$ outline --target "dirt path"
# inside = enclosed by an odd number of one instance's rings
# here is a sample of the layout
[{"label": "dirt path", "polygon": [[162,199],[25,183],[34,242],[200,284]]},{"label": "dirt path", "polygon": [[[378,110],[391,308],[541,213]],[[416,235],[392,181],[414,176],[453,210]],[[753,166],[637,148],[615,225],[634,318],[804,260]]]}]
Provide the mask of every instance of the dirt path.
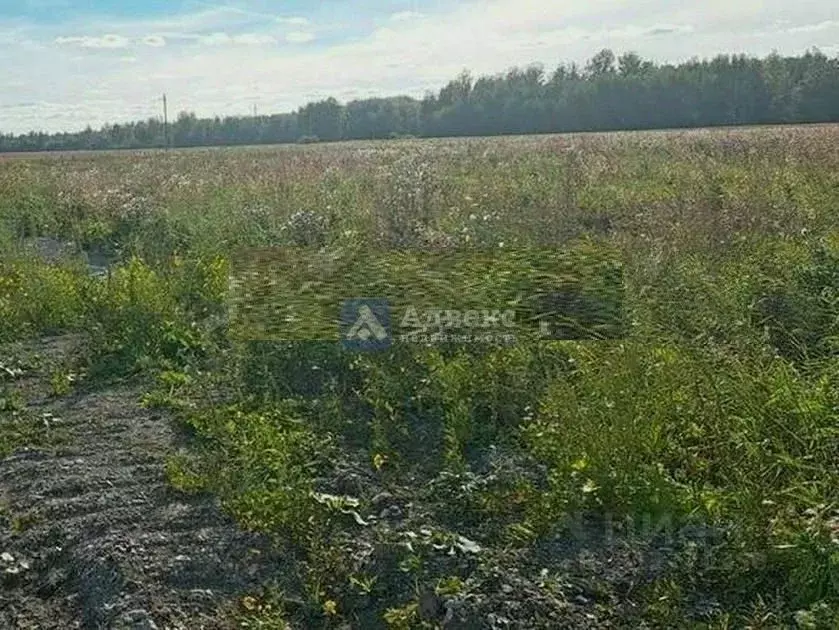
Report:
[{"label": "dirt path", "polygon": [[65,438],[56,449],[20,451],[0,463],[0,628],[70,629],[75,628],[199,629],[232,627],[222,612],[223,606],[257,586],[279,569],[279,560],[271,554],[265,541],[240,531],[210,498],[184,496],[168,486],[163,473],[167,455],[177,450],[177,435],[168,418],[139,406],[140,388],[125,386],[53,399],[39,393],[39,382],[32,380],[26,385],[29,408],[39,417],[49,412]]}]

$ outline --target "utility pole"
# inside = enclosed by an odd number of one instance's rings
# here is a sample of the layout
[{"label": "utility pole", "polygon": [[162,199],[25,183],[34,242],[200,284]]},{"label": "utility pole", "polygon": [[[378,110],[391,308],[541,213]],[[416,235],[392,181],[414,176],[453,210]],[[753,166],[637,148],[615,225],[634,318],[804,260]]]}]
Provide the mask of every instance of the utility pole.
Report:
[{"label": "utility pole", "polygon": [[168,133],[168,119],[167,98],[164,92],[163,97],[164,127],[164,143],[166,148],[170,147],[169,146]]}]

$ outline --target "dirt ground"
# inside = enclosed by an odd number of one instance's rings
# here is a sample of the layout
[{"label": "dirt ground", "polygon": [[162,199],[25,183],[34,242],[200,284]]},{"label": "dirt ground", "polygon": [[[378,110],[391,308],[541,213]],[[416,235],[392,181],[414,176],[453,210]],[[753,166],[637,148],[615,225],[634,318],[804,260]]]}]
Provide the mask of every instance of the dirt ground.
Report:
[{"label": "dirt ground", "polygon": [[[263,583],[281,562],[262,538],[240,531],[210,497],[184,496],[170,487],[165,478],[165,458],[178,450],[179,435],[171,422],[162,414],[140,406],[141,389],[134,385],[116,385],[104,391],[75,392],[65,397],[49,396],[47,368],[42,366],[17,378],[14,387],[23,394],[31,417],[40,418],[57,439],[42,449],[20,449],[0,463],[0,629],[70,629],[75,628],[192,629],[232,627],[227,605]],[[38,344],[36,355],[50,364],[72,350],[73,340],[59,339]]]}]

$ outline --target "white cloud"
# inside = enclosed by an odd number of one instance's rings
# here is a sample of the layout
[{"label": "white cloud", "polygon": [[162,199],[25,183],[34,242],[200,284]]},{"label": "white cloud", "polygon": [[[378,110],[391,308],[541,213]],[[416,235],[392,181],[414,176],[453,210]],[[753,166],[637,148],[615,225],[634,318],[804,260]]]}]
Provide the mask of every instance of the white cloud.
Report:
[{"label": "white cloud", "polygon": [[109,34],[98,37],[86,36],[59,37],[55,39],[55,43],[62,45],[75,45],[84,48],[117,49],[126,47],[130,44],[130,40],[123,36],[112,34]]},{"label": "white cloud", "polygon": [[694,31],[694,27],[690,25],[657,24],[648,26],[630,25],[612,29],[599,30],[599,29],[592,30],[566,29],[563,31],[570,37],[575,36],[581,39],[613,38],[619,40],[629,40],[643,38],[664,36],[690,33]]},{"label": "white cloud", "polygon": [[290,32],[286,35],[285,39],[288,43],[299,44],[307,43],[312,41],[316,38],[313,33],[300,31],[293,31],[295,32]]},{"label": "white cloud", "polygon": [[277,42],[276,38],[270,35],[251,33],[247,33],[233,36],[234,43],[245,45],[265,45],[276,44]]},{"label": "white cloud", "polygon": [[424,17],[424,14],[418,12],[412,11],[403,11],[392,14],[390,17],[391,20],[398,22],[402,22],[420,19]]},{"label": "white cloud", "polygon": [[[197,39],[200,43],[209,46],[216,46],[239,45],[254,46],[276,44],[277,42],[276,38],[270,35],[255,33],[244,33],[231,35],[225,32],[218,32],[203,36],[198,36]],[[194,39],[189,36],[181,36],[186,39]]]},{"label": "white cloud", "polygon": [[791,33],[815,33],[835,29],[839,29],[839,20],[826,20],[821,22],[794,27],[787,29]]},{"label": "white cloud", "polygon": [[166,40],[163,36],[157,35],[149,35],[143,38],[143,43],[148,46],[153,47],[164,47],[166,44]]},{"label": "white cloud", "polygon": [[232,43],[232,39],[229,34],[223,32],[219,32],[204,36],[199,36],[198,39],[200,43],[211,46],[222,45],[228,45]]},{"label": "white cloud", "polygon": [[0,45],[9,45],[13,44],[18,43],[20,34],[20,29],[7,29],[3,30],[0,30]]},{"label": "white cloud", "polygon": [[[437,89],[466,67],[476,74],[490,74],[541,61],[548,72],[564,60],[583,63],[601,48],[609,47],[620,53],[630,49],[652,60],[673,62],[725,52],[797,54],[816,46],[827,52],[837,50],[835,0],[809,0],[795,5],[784,0],[706,0],[703,4],[658,0],[630,3],[619,0],[460,0],[409,18],[410,10],[396,13],[381,23],[359,10],[358,15],[322,12],[306,17],[287,17],[217,6],[182,15],[127,21],[103,19],[54,26],[5,21],[0,26],[0,85],[16,88],[0,91],[0,131],[75,129],[159,115],[159,94],[168,93],[171,111],[190,110],[202,116],[250,113],[255,102],[262,113],[292,110],[310,99],[331,96],[347,98],[401,94],[420,96],[428,89]],[[163,71],[138,73],[126,57]],[[118,55],[101,54],[100,48],[123,48]],[[67,33],[109,34],[67,38]],[[58,54],[56,44],[75,49]],[[279,41],[303,46],[272,46]]]},{"label": "white cloud", "polygon": [[310,20],[304,17],[281,17],[277,18],[277,22],[283,24],[294,26],[307,26],[311,24]]},{"label": "white cloud", "polygon": [[667,24],[657,24],[643,30],[642,35],[647,36],[654,36],[676,34],[685,34],[693,32],[696,29],[691,25],[683,24],[679,25]]}]

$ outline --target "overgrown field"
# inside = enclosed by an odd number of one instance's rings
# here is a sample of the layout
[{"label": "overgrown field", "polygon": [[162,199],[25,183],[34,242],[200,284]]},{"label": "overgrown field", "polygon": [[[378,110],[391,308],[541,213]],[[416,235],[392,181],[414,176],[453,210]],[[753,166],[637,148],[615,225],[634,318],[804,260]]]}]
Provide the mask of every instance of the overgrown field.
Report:
[{"label": "overgrown field", "polygon": [[[192,449],[168,462],[169,479],[183,493],[214,493],[243,526],[268,533],[295,558],[296,568],[238,602],[243,627],[540,628],[580,627],[835,628],[839,616],[839,127],[823,127],[340,144],[302,147],[0,158],[0,342],[77,332],[88,340],[83,361],[55,368],[55,396],[80,385],[106,388],[116,379],[148,379],[145,404],[170,409],[192,436]],[[593,284],[621,302],[620,335],[573,335],[557,340],[522,338],[516,343],[397,343],[375,354],[347,351],[329,331],[305,327],[314,312],[338,314],[343,299],[384,296],[447,308],[462,299],[479,309],[520,308],[538,285],[572,281],[581,295]],[[259,289],[288,316],[278,333],[268,309],[259,313],[265,328],[242,327],[231,314],[235,275],[243,255],[272,250],[260,269],[276,275]],[[0,388],[0,453],[43,441],[38,428]],[[437,264],[448,255],[471,262],[447,274]],[[92,275],[83,257],[112,263],[108,274]],[[45,257],[43,236],[71,243]],[[16,370],[13,360],[0,357],[0,384]],[[573,267],[560,273],[550,252],[566,254]]]}]

